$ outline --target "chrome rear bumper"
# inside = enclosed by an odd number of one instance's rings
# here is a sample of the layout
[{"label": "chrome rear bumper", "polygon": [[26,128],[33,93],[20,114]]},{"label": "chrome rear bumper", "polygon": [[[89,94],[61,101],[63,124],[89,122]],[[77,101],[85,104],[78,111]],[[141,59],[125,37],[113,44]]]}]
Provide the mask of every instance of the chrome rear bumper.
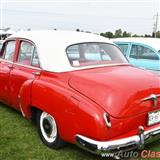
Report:
[{"label": "chrome rear bumper", "polygon": [[138,129],[138,134],[133,136],[121,139],[110,141],[103,142],[99,141],[96,141],[92,139],[85,137],[81,135],[76,135],[76,143],[79,147],[88,151],[96,154],[111,153],[116,153],[120,151],[128,151],[136,149],[141,149],[145,146],[144,145],[152,142],[158,139],[160,139],[160,127],[155,128],[147,131],[144,131],[144,129],[141,125]]}]

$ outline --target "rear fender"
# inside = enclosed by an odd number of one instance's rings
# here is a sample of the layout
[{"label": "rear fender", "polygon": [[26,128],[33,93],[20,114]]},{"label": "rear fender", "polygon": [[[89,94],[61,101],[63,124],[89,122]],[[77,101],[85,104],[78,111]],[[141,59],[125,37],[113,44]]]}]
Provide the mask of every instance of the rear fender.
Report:
[{"label": "rear fender", "polygon": [[44,111],[52,115],[56,120],[58,126],[60,137],[64,140],[71,143],[75,143],[75,136],[77,133],[92,137],[98,139],[105,139],[106,137],[106,126],[103,117],[103,110],[93,102],[88,99],[88,98],[83,96],[74,90],[71,89],[66,86],[61,86],[61,84],[49,83],[39,80],[35,80],[32,86],[32,101],[31,106],[35,106],[38,110]]}]

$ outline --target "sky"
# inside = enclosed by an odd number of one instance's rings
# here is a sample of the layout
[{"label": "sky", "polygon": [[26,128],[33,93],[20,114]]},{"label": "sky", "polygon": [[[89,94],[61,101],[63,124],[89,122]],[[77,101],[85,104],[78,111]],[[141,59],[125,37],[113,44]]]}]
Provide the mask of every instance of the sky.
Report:
[{"label": "sky", "polygon": [[115,30],[120,28],[129,32],[137,34],[152,34],[153,28],[154,23],[157,12],[159,12],[159,27],[160,25],[160,0],[0,0],[0,28],[4,28],[9,27],[15,30],[22,29],[26,30],[26,29],[30,28],[34,30],[37,29],[55,29],[53,28],[64,30],[75,30],[78,28],[81,30],[94,32],[95,33],[107,32],[108,31],[114,32]]}]

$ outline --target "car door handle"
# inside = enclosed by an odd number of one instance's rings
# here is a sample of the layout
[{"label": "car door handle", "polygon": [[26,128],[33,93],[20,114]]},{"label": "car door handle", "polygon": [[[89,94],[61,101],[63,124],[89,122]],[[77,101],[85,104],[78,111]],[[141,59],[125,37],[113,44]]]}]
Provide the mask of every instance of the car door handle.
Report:
[{"label": "car door handle", "polygon": [[40,72],[32,72],[32,74],[37,76],[40,75]]},{"label": "car door handle", "polygon": [[8,68],[13,69],[14,67],[12,65],[8,65]]}]

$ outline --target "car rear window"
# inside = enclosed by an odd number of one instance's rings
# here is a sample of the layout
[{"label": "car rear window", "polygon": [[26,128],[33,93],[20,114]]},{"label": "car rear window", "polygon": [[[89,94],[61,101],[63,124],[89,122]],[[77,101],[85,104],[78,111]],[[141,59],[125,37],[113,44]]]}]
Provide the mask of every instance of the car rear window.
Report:
[{"label": "car rear window", "polygon": [[74,67],[88,66],[93,65],[112,64],[127,63],[127,61],[120,50],[119,49],[119,48],[111,44],[105,43],[94,43],[90,42],[88,43],[84,43],[76,44],[69,46],[66,50],[67,54],[70,64]]}]

